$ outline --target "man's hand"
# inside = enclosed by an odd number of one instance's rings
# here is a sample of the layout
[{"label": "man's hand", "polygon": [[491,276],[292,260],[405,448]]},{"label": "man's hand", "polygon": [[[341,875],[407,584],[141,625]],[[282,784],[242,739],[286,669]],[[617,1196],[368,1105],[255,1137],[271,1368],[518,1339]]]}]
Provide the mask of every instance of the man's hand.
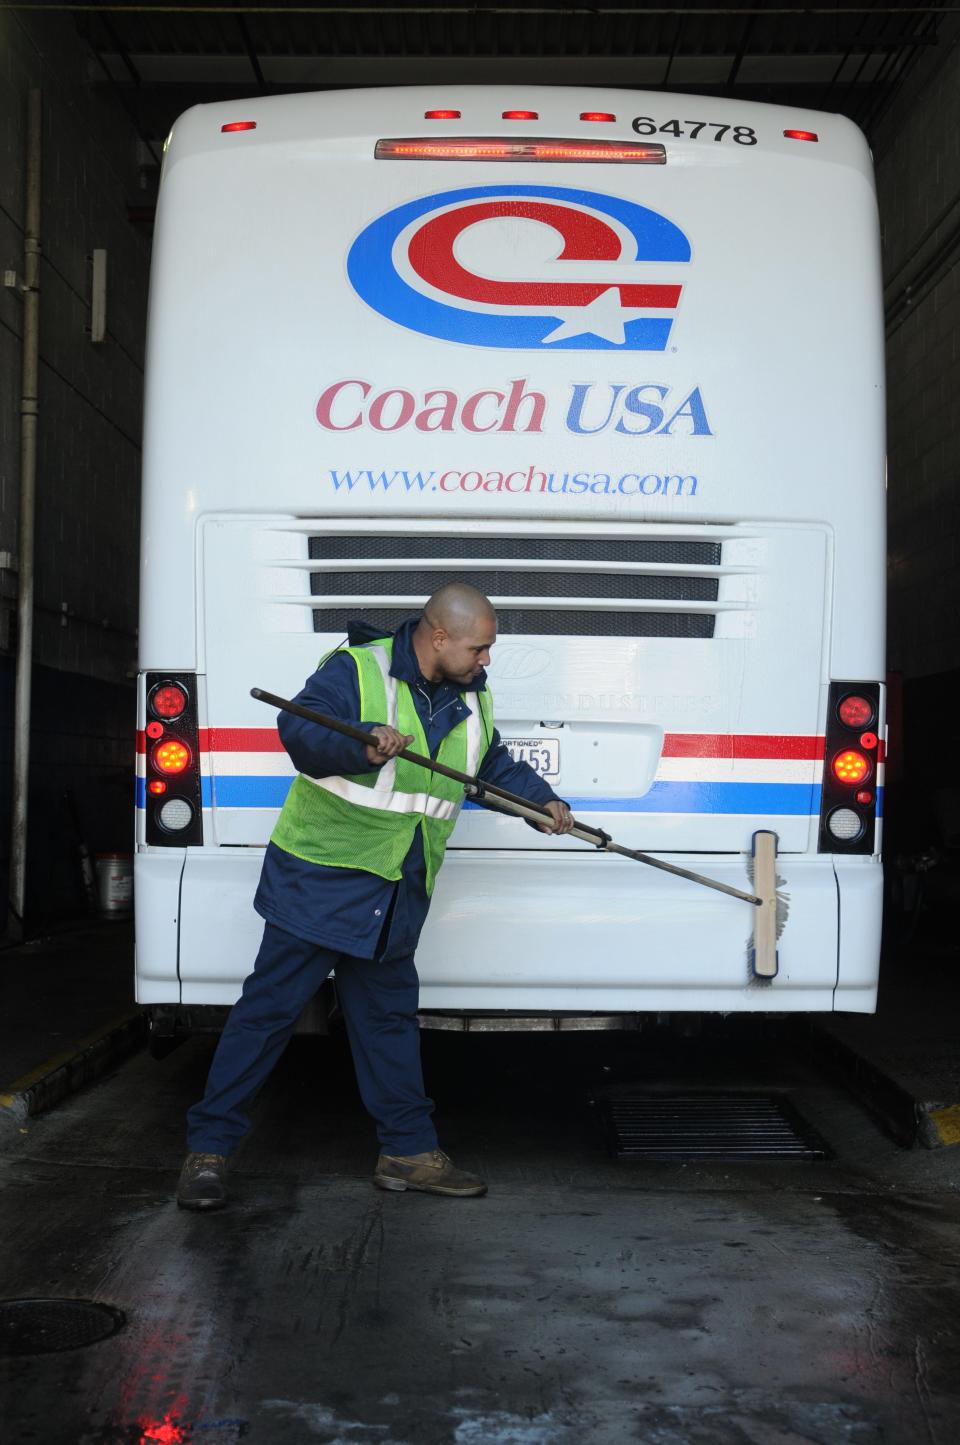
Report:
[{"label": "man's hand", "polygon": [[381,765],[396,755],[414,741],[413,735],[404,735],[388,725],[379,725],[370,729],[370,735],[378,740],[375,745],[367,746],[365,750],[368,761],[375,765]]},{"label": "man's hand", "polygon": [[567,804],[559,800],[549,802],[545,805],[554,820],[552,824],[545,822],[535,824],[539,830],[552,835],[559,835],[569,833],[574,825],[574,818]]}]

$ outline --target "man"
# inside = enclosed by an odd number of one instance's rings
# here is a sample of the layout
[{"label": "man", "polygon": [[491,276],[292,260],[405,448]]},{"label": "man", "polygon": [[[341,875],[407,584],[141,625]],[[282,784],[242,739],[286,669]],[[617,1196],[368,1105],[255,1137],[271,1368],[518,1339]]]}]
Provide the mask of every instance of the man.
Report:
[{"label": "man", "polygon": [[405,746],[547,806],[553,821],[542,825],[543,832],[567,833],[574,824],[569,809],[527,764],[514,762],[495,729],[484,670],[496,639],[496,615],[487,597],[467,584],[448,584],[430,598],[420,618],[404,624],[393,638],[333,652],[310,678],[297,699],[306,706],[370,731],[374,741],[367,746],[284,712],[278,717],[279,736],[298,770],[267,849],[254,907],[266,922],[260,952],[220,1038],[203,1099],[188,1112],[188,1154],[178,1183],[177,1202],[183,1208],[209,1210],[226,1203],[226,1160],[248,1129],[247,1107],[281,1055],[302,1009],[334,969],[362,1101],[375,1122],[381,1147],[373,1182],[381,1188],[467,1197],[486,1193],[485,1181],[454,1166],[439,1148],[423,1083],[417,1015],[419,985],[413,957],[443,853],[464,795],[462,786],[396,756]]}]

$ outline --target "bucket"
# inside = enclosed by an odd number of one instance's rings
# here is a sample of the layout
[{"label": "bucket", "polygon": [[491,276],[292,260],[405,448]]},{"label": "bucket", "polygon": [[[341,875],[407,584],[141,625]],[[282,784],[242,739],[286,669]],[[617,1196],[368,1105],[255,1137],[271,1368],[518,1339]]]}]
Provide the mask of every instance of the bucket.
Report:
[{"label": "bucket", "polygon": [[119,918],[131,914],[133,901],[133,859],[131,854],[117,853],[99,853],[95,859],[99,910],[104,917]]}]

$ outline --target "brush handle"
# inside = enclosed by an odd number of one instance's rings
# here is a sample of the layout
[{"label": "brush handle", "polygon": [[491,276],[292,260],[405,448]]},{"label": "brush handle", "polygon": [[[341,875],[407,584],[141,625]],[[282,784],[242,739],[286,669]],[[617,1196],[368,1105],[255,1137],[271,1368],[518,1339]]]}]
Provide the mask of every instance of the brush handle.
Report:
[{"label": "brush handle", "polygon": [[[553,819],[547,808],[494,785],[406,749],[401,749],[397,755],[419,766],[462,783],[468,796],[486,806],[535,822]],[[574,819],[574,826],[568,835],[602,850],[637,861],[756,906],[761,906],[763,900],[759,897],[637,850],[632,850],[616,843],[601,830]],[[251,688],[251,697],[369,746],[376,742],[371,733],[258,688]]]},{"label": "brush handle", "polygon": [[[575,820],[573,829],[566,836],[598,846],[605,851],[637,861],[702,885],[757,906],[762,905],[762,899],[758,896],[667,862],[637,850],[632,850],[609,839],[597,843],[597,831]],[[529,804],[495,801],[489,805],[493,810],[502,810],[516,816],[538,821],[539,816]],[[487,789],[487,784],[480,784],[483,790]],[[467,791],[469,796],[471,791],[468,784]]]}]

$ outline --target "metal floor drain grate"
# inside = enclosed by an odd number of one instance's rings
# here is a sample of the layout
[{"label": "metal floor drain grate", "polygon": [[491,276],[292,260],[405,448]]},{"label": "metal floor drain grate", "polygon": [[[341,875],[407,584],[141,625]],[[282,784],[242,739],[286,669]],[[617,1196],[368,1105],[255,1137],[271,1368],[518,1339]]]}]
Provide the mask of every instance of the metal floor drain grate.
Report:
[{"label": "metal floor drain grate", "polygon": [[126,1323],[126,1317],[121,1311],[110,1306],[89,1301],[68,1299],[23,1299],[0,1301],[0,1356],[16,1356],[56,1352],[89,1346],[114,1334]]},{"label": "metal floor drain grate", "polygon": [[816,1160],[830,1157],[826,1145],[783,1095],[771,1094],[705,1092],[665,1092],[639,1088],[595,1097],[611,1154],[620,1159],[741,1161],[746,1160],[789,1159]]}]

